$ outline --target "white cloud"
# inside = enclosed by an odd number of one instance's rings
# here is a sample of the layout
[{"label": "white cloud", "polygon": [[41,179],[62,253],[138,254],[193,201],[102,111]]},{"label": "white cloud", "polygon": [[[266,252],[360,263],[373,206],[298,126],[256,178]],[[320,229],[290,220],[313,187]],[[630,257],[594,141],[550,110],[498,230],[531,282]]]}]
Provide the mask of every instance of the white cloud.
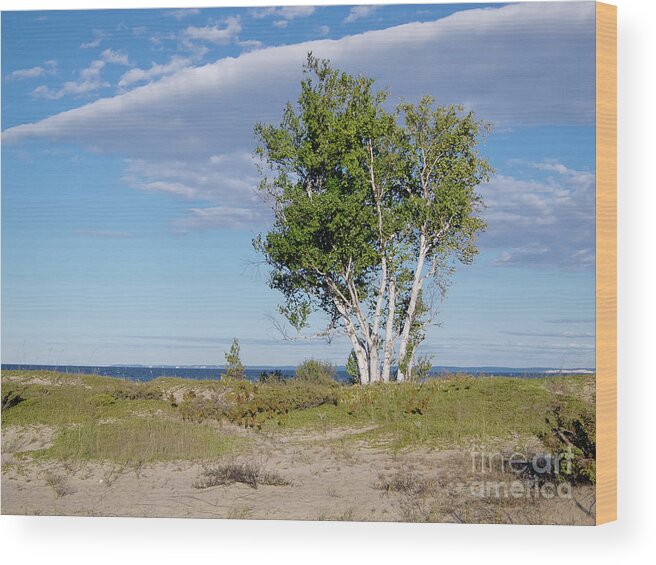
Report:
[{"label": "white cloud", "polygon": [[329,34],[330,32],[330,27],[327,25],[322,25],[321,27],[320,25],[319,31],[320,35],[324,36]]},{"label": "white cloud", "polygon": [[128,71],[121,76],[118,83],[119,87],[124,88],[138,82],[142,82],[149,81],[160,78],[164,76],[169,75],[191,66],[192,60],[188,58],[180,57],[176,55],[172,57],[168,63],[164,64],[159,64],[153,63],[149,69],[143,69],[135,68]]},{"label": "white cloud", "polygon": [[275,18],[272,25],[280,30],[288,27],[290,21],[298,18],[302,18],[310,16],[315,12],[316,8],[311,6],[286,6],[284,7],[272,7],[256,9],[252,9],[250,13],[254,18],[259,19],[270,17]]},{"label": "white cloud", "polygon": [[[423,93],[433,93],[440,103],[464,102],[497,126],[566,123],[594,123],[594,5],[587,3],[526,3],[491,9],[467,10],[434,22],[408,24],[335,40],[323,39],[299,44],[265,48],[195,68],[181,68],[170,77],[116,97],[104,99],[34,123],[16,126],[2,133],[6,142],[35,137],[47,137],[92,145],[106,151],[134,156],[161,155],[195,155],[209,150],[219,152],[252,147],[252,127],[257,120],[276,121],[286,100],[297,98],[301,66],[309,50],[322,57],[328,57],[340,68],[373,76],[380,86],[389,85],[395,102],[404,97],[411,100]],[[126,140],[124,126],[128,122],[133,128]]]},{"label": "white cloud", "polygon": [[126,165],[126,174],[122,180],[131,186],[144,191],[161,193],[212,204],[208,207],[197,207],[190,209],[188,217],[177,219],[175,225],[176,231],[187,231],[193,229],[204,229],[260,225],[269,219],[271,213],[255,189],[258,183],[258,174],[251,154],[246,152],[238,152],[212,156],[204,160],[182,161],[165,161],[129,160]]},{"label": "white cloud", "polygon": [[254,49],[258,49],[262,47],[262,42],[258,40],[238,40],[237,45],[245,49],[251,50]]},{"label": "white cloud", "polygon": [[187,17],[200,14],[200,9],[196,8],[187,8],[185,9],[179,9],[166,11],[165,14],[166,16],[173,17],[179,21]]},{"label": "white cloud", "polygon": [[378,8],[378,6],[370,5],[363,5],[359,6],[352,7],[347,17],[345,18],[343,23],[352,23],[361,19],[367,18],[375,12]]},{"label": "white cloud", "polygon": [[101,72],[106,64],[104,60],[93,60],[88,67],[80,71],[80,79],[77,81],[67,81],[60,89],[52,89],[44,85],[39,86],[32,91],[32,96],[50,99],[59,99],[69,94],[76,95],[88,94],[110,85],[101,79]]},{"label": "white cloud", "polygon": [[[258,176],[251,154],[247,152],[236,152],[212,156],[206,159],[198,159],[191,161],[172,160],[168,161],[161,161],[138,159],[130,159],[126,161],[126,173],[124,180],[134,187],[145,190],[175,193],[188,198],[212,202],[226,202],[234,206],[248,206],[257,205],[260,199],[253,190],[257,182]],[[165,184],[156,184],[161,181]]]},{"label": "white cloud", "polygon": [[102,60],[108,63],[113,64],[128,66],[132,63],[129,62],[128,55],[120,52],[114,51],[111,49],[105,49],[101,55]]},{"label": "white cloud", "polygon": [[242,28],[238,17],[228,17],[223,23],[223,28],[217,25],[200,27],[190,26],[185,29],[183,34],[193,40],[199,40],[221,45],[226,45],[232,42],[238,35]]},{"label": "white cloud", "polygon": [[175,221],[175,230],[183,232],[207,229],[252,229],[253,226],[262,225],[268,218],[268,213],[264,210],[253,208],[234,208],[223,206],[203,208],[191,208],[189,212],[189,216]]},{"label": "white cloud", "polygon": [[84,49],[91,48],[95,48],[99,46],[102,42],[105,39],[110,36],[108,34],[102,31],[98,30],[93,30],[94,38],[92,41],[80,44],[80,47]]},{"label": "white cloud", "polygon": [[283,7],[272,7],[257,9],[252,9],[250,12],[253,17],[257,19],[268,17],[273,17],[288,21],[293,19],[307,17],[311,15],[315,12],[316,8],[311,6],[287,6]]},{"label": "white cloud", "polygon": [[[494,263],[502,266],[523,265],[559,267],[570,270],[586,270],[595,266],[595,175],[589,172],[573,170],[560,163],[550,161],[528,164],[536,170],[554,172],[556,176],[550,177],[545,180],[521,179],[498,175],[480,189],[487,206],[484,215],[488,222],[488,230],[481,238],[481,246],[501,250]],[[517,233],[522,233],[519,246]]]},{"label": "white cloud", "polygon": [[47,60],[41,67],[41,65],[30,68],[16,70],[6,76],[6,80],[19,80],[33,78],[49,74],[55,74],[57,71],[57,61],[53,60]]},{"label": "white cloud", "polygon": [[[33,138],[46,138],[81,144],[131,159],[125,179],[136,187],[205,202],[213,212],[201,213],[201,203],[178,226],[181,230],[226,222],[219,209],[239,209],[242,224],[256,201],[257,174],[242,158],[253,150],[253,126],[257,121],[278,122],[285,102],[297,98],[302,64],[311,49],[317,56],[330,58],[337,67],[375,77],[379,86],[389,86],[393,95],[390,104],[431,92],[440,103],[463,102],[499,127],[541,124],[594,124],[594,5],[590,3],[523,3],[499,8],[466,10],[433,22],[408,24],[334,40],[325,39],[292,45],[264,48],[195,68],[185,59],[144,70],[132,69],[122,77],[123,86],[146,80],[161,79],[112,98],[106,98],[34,123],[17,126],[3,132],[3,142],[10,143]],[[564,255],[572,267],[592,264],[595,249],[590,247],[590,207],[584,204],[594,191],[594,174],[562,168],[559,163],[543,162],[533,167],[537,177],[553,174],[554,178],[540,181],[499,176],[484,188],[491,228],[481,242],[507,253],[498,257],[498,263],[512,264],[518,259],[552,262]],[[518,226],[529,235],[519,249],[514,243]],[[218,170],[210,158],[221,154],[226,164]],[[566,235],[556,241],[552,235],[560,230]]]}]

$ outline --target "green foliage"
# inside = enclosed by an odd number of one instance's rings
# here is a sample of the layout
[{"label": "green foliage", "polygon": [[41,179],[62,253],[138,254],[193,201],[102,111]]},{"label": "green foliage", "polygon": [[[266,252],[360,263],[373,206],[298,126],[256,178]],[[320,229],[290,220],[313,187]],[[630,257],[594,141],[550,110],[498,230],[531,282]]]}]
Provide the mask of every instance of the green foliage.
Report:
[{"label": "green foliage", "polygon": [[360,379],[356,353],[352,350],[347,360],[346,367],[346,371],[349,377],[349,384],[356,384],[360,382]]},{"label": "green foliage", "polygon": [[[553,405],[555,396],[550,390],[551,382],[557,379],[524,379],[500,377],[485,377],[452,376],[444,378],[429,379],[422,383],[381,383],[371,387],[340,387],[338,403],[293,413],[283,422],[286,427],[303,429],[309,427],[328,429],[336,427],[372,428],[349,437],[354,441],[366,441],[396,449],[412,446],[445,447],[468,445],[472,442],[497,441],[515,441],[518,437],[526,439],[544,434],[550,429],[544,418]],[[594,409],[590,402],[559,395],[559,399],[567,404],[573,415]],[[567,377],[568,380],[590,381],[591,377]]]},{"label": "green foliage", "polygon": [[224,376],[225,378],[238,380],[245,379],[245,370],[240,358],[240,347],[237,338],[234,338],[229,351],[225,353],[225,358],[226,362]]},{"label": "green foliage", "polygon": [[259,376],[259,383],[286,383],[287,379],[282,373],[279,369],[272,371],[262,371]]},{"label": "green foliage", "polygon": [[[393,383],[367,387],[341,385],[335,382],[320,384],[294,378],[283,382],[252,383],[244,380],[202,381],[168,378],[146,383],[134,383],[126,400],[126,382],[106,377],[3,372],[3,391],[18,390],[25,400],[3,412],[2,426],[48,425],[60,429],[53,447],[39,454],[59,458],[106,459],[119,461],[158,460],[181,458],[208,458],[235,444],[232,437],[213,428],[217,422],[228,421],[247,428],[274,430],[354,428],[347,441],[365,442],[394,449],[418,446],[436,448],[494,441],[518,441],[538,437],[548,451],[555,455],[572,449],[572,471],[566,478],[574,482],[594,482],[595,444],[594,376],[575,376],[541,379],[453,376],[431,379],[421,383]],[[164,400],[146,399],[155,389]]]},{"label": "green foliage", "polygon": [[273,420],[282,425],[287,415],[295,411],[302,411],[328,404],[336,405],[339,401],[339,387],[336,383],[328,384],[323,384],[293,379],[285,384],[279,383],[260,385],[242,382],[231,392],[231,406],[226,416],[230,421],[244,427],[260,429],[265,422]]},{"label": "green foliage", "polygon": [[299,329],[305,326],[310,311],[317,308],[327,311],[334,319],[339,316],[326,286],[324,273],[335,279],[347,264],[351,263],[357,286],[363,297],[368,294],[371,271],[379,262],[379,255],[371,243],[376,238],[377,224],[369,190],[367,169],[362,165],[368,161],[368,150],[363,140],[379,138],[396,132],[394,118],[383,111],[382,106],[387,94],[373,91],[373,79],[356,77],[331,69],[327,62],[308,57],[297,110],[288,103],[280,127],[258,124],[255,129],[260,144],[256,152],[273,172],[273,177],[262,180],[261,189],[272,197],[276,220],[273,230],[253,243],[263,253],[273,268],[270,285],[284,294],[287,302],[280,310]]},{"label": "green foliage", "polygon": [[148,383],[140,383],[124,380],[119,380],[117,385],[111,393],[112,397],[117,400],[162,400],[162,392],[156,385],[150,382]]},{"label": "green foliage", "polygon": [[309,383],[322,384],[329,384],[335,380],[336,370],[335,366],[331,363],[313,359],[307,359],[300,364],[296,369],[295,374],[296,379]]},{"label": "green foliage", "polygon": [[99,393],[94,395],[89,399],[95,406],[102,407],[106,407],[113,406],[116,402],[116,397],[110,394],[106,393]]},{"label": "green foliage", "polygon": [[412,377],[417,381],[422,381],[428,377],[432,368],[432,357],[428,355],[423,355],[425,356],[420,356],[418,360],[417,360],[413,369]]},{"label": "green foliage", "polygon": [[596,483],[596,424],[594,408],[571,399],[567,402],[559,401],[548,413],[546,419],[548,429],[538,434],[544,445],[554,456],[567,455],[566,460],[560,466],[559,476],[575,484]]},{"label": "green foliage", "polygon": [[2,425],[29,425],[33,424],[52,425],[76,424],[91,421],[126,417],[134,413],[156,413],[169,414],[174,410],[163,398],[162,392],[155,383],[133,383],[120,379],[87,375],[66,375],[42,372],[20,373],[23,379],[19,384],[7,383],[4,378],[10,372],[3,372],[3,386],[3,390],[19,386],[21,396],[24,400],[10,409],[3,411]]},{"label": "green foliage", "polygon": [[[280,125],[258,124],[255,129],[263,178],[259,189],[269,197],[276,218],[272,229],[252,242],[271,267],[270,286],[283,294],[285,302],[279,310],[298,331],[309,326],[309,315],[318,310],[328,315],[330,328],[347,325],[357,316],[358,324],[349,331],[354,348],[358,348],[355,333],[360,331],[361,344],[375,336],[364,350],[366,356],[380,344],[380,309],[384,305],[397,333],[404,324],[411,328],[411,351],[415,351],[423,339],[422,329],[429,319],[428,308],[421,300],[416,312],[410,305],[417,293],[416,268],[443,292],[455,261],[469,264],[477,252],[476,235],[486,227],[479,214],[483,203],[475,188],[490,176],[492,169],[476,150],[488,127],[460,106],[434,107],[434,100],[427,95],[416,105],[403,103],[392,113],[384,108],[388,92],[374,89],[374,79],[343,73],[309,53],[297,105],[287,104]],[[389,304],[391,281],[395,286],[393,309]],[[418,265],[418,257],[423,256],[423,267]],[[401,363],[408,364],[410,358],[407,354]]]},{"label": "green foliage", "polygon": [[178,411],[184,421],[199,422],[203,422],[210,419],[216,420],[220,420],[226,416],[230,407],[229,402],[225,399],[225,394],[221,394],[216,392],[205,394],[198,394],[192,389],[186,391],[183,395],[182,399],[177,405]]}]

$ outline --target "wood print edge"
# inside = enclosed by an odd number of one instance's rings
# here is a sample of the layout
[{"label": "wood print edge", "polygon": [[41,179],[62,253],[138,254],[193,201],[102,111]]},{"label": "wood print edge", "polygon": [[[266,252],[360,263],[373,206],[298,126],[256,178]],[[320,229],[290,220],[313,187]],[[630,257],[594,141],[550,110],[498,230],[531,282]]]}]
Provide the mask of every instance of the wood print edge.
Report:
[{"label": "wood print edge", "polygon": [[616,301],[617,287],[617,61],[617,9],[613,5],[596,3],[596,373],[596,440],[597,444],[596,501],[596,524],[601,524],[616,520],[617,516],[617,309]]}]

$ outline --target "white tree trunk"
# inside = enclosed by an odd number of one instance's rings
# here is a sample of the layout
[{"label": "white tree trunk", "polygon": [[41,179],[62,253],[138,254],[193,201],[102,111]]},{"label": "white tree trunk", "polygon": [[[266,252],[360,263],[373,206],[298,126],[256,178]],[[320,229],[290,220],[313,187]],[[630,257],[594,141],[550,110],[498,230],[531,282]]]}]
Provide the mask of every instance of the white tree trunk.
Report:
[{"label": "white tree trunk", "polygon": [[357,335],[357,332],[347,310],[339,300],[335,299],[334,303],[342,318],[346,333],[350,340],[355,353],[358,366],[358,370],[361,384],[368,384],[370,381],[370,376],[368,356],[366,351]]},{"label": "white tree trunk", "polygon": [[405,380],[405,373],[402,368],[407,352],[411,328],[414,320],[419,293],[421,289],[422,275],[426,254],[426,240],[423,234],[420,236],[419,253],[415,270],[409,303],[404,322],[399,349],[399,359],[398,357],[399,368],[397,374],[397,381],[401,381]]},{"label": "white tree trunk", "polygon": [[378,343],[374,342],[369,349],[369,365],[370,369],[369,374],[370,382],[377,382],[381,381],[380,366],[378,348],[377,344]]},{"label": "white tree trunk", "polygon": [[382,373],[381,377],[383,382],[389,382],[390,380],[391,369],[394,346],[394,338],[393,334],[394,330],[394,325],[396,294],[395,283],[394,279],[391,279],[389,285],[388,311],[386,323],[386,327],[384,353]]}]

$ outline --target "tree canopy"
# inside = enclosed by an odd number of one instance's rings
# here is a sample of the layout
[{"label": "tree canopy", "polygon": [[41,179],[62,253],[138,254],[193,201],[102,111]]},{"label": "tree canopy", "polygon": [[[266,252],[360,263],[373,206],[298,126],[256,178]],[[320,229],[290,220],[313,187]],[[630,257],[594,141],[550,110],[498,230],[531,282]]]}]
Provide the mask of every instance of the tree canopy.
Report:
[{"label": "tree canopy", "polygon": [[299,332],[308,327],[311,312],[323,311],[330,322],[317,336],[328,337],[343,331],[351,341],[361,383],[412,378],[419,348],[432,315],[434,295],[442,296],[455,262],[470,264],[477,252],[476,237],[486,226],[480,215],[483,202],[475,188],[493,172],[476,148],[489,127],[459,106],[436,106],[432,97],[424,96],[417,104],[403,103],[391,112],[384,107],[390,93],[374,89],[374,79],[344,73],[309,53],[297,103],[286,105],[280,125],[258,124],[255,129],[262,174],[260,189],[269,198],[275,217],[272,228],[253,242],[271,267],[270,286],[280,291],[286,300],[279,310]]}]

